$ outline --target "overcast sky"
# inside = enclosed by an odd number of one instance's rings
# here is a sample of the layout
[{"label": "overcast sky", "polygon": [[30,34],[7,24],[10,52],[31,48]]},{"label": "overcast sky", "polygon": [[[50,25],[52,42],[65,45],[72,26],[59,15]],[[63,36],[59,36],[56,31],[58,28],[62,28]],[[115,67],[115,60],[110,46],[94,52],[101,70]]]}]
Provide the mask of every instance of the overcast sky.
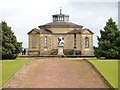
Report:
[{"label": "overcast sky", "polygon": [[42,25],[48,23],[52,21],[52,15],[55,14],[59,14],[60,8],[61,6],[62,8],[62,13],[71,15],[70,16],[69,21],[84,26],[84,28],[88,28],[92,31],[94,32],[94,45],[97,46],[97,36],[99,36],[99,30],[104,28],[102,27],[104,27],[107,20],[111,17],[112,17],[114,21],[118,22],[118,1],[120,0],[0,0],[0,19],[1,21],[5,21],[7,22],[9,26],[11,26],[13,31],[17,37],[18,41],[23,42],[23,47],[28,47],[28,37],[27,33],[32,29],[34,28],[38,28],[39,25]]}]

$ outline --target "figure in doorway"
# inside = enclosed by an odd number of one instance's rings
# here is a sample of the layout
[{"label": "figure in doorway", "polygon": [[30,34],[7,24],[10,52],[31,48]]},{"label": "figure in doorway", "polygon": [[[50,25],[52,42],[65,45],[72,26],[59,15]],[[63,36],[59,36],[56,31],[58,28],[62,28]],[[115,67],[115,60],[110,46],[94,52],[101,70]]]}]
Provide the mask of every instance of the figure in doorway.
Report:
[{"label": "figure in doorway", "polygon": [[22,54],[22,55],[26,55],[26,49],[23,49]]}]

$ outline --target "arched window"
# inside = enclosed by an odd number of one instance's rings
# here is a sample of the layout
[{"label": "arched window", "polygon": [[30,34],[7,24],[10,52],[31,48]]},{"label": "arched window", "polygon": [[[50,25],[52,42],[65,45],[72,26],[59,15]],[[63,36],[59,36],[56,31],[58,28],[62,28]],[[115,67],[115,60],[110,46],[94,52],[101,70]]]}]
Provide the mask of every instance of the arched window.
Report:
[{"label": "arched window", "polygon": [[85,37],[85,48],[89,48],[89,37]]}]

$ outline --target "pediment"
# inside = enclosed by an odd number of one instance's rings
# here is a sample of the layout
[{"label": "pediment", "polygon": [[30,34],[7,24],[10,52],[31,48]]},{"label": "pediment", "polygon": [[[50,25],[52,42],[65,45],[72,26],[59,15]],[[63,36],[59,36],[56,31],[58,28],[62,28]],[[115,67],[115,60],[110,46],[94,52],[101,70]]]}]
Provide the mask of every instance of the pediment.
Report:
[{"label": "pediment", "polygon": [[95,34],[93,32],[88,29],[83,29],[81,32],[81,33],[86,34]]},{"label": "pediment", "polygon": [[87,30],[83,30],[85,31],[82,31],[82,33],[91,33]]},{"label": "pediment", "polygon": [[39,34],[40,33],[38,29],[33,29],[27,34]]},{"label": "pediment", "polygon": [[38,32],[34,30],[30,33],[33,34],[38,34]]}]

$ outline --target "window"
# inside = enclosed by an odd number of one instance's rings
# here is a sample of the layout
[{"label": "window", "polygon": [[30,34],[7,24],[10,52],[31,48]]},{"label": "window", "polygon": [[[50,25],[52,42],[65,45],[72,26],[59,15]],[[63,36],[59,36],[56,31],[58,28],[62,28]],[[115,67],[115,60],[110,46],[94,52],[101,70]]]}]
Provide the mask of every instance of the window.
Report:
[{"label": "window", "polygon": [[44,41],[44,47],[47,48],[47,36],[45,36]]},{"label": "window", "polygon": [[89,38],[87,37],[85,37],[85,48],[89,48]]},{"label": "window", "polygon": [[36,46],[37,44],[37,37],[32,37],[32,48],[34,49],[38,47]]}]

